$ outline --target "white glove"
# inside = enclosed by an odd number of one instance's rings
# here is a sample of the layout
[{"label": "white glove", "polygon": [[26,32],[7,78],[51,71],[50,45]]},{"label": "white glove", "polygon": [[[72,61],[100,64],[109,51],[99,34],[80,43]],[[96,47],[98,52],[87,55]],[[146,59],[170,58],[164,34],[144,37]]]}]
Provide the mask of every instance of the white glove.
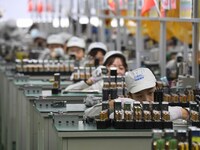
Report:
[{"label": "white glove", "polygon": [[166,76],[162,77],[160,79],[164,85],[165,86],[169,86],[169,83]]},{"label": "white glove", "polygon": [[182,110],[181,112],[182,108],[183,107],[175,106],[169,106],[170,118],[171,121],[178,119],[182,119]]},{"label": "white glove", "polygon": [[88,107],[94,106],[95,105],[99,103],[100,103],[101,97],[95,97],[95,95],[91,94],[87,95],[87,96],[84,100],[85,105]]},{"label": "white glove", "polygon": [[93,83],[95,83],[102,79],[104,74],[104,72],[106,69],[106,67],[104,66],[100,66],[96,68],[92,73],[92,77],[90,77],[90,81],[91,79]]}]

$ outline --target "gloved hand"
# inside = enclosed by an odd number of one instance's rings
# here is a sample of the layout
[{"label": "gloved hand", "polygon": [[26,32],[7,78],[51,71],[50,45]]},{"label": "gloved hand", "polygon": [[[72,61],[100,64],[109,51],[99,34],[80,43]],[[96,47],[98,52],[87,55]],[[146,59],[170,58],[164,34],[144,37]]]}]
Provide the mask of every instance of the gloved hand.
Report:
[{"label": "gloved hand", "polygon": [[101,97],[95,97],[95,95],[91,94],[87,95],[87,96],[84,100],[84,102],[87,107],[90,107],[95,105],[99,103],[100,103],[101,99]]},{"label": "gloved hand", "polygon": [[162,77],[160,79],[162,82],[164,86],[169,86],[169,84],[168,80],[166,76]]},{"label": "gloved hand", "polygon": [[184,108],[177,106],[169,106],[170,118],[171,121],[178,119],[183,119],[182,113],[182,109]]},{"label": "gloved hand", "polygon": [[105,66],[100,66],[96,68],[92,73],[92,77],[91,77],[85,82],[89,85],[91,85],[99,81],[104,77],[102,76],[106,74],[106,70],[107,70]]}]

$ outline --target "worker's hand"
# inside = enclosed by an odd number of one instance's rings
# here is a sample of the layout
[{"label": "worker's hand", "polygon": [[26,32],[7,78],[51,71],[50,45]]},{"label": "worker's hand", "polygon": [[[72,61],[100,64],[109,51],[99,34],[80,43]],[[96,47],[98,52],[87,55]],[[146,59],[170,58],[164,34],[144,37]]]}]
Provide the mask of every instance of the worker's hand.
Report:
[{"label": "worker's hand", "polygon": [[189,112],[187,108],[183,108],[181,109],[182,113],[182,119],[188,120],[189,118]]},{"label": "worker's hand", "polygon": [[172,121],[178,119],[182,119],[187,120],[189,117],[189,111],[186,109],[179,106],[169,106],[170,117],[170,121],[171,119]]},{"label": "worker's hand", "polygon": [[104,66],[100,66],[96,68],[92,73],[92,77],[91,77],[85,82],[89,85],[91,85],[99,81],[103,78],[104,72],[104,70],[107,68]]}]

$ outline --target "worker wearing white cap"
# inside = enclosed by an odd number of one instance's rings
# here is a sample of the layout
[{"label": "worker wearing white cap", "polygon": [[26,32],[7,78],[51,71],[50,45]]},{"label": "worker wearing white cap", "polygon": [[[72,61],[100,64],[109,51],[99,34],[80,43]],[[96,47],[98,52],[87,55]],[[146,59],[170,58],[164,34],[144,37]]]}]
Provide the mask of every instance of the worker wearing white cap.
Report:
[{"label": "worker wearing white cap", "polygon": [[47,39],[47,49],[40,55],[39,59],[59,59],[57,58],[61,59],[59,58],[65,59],[65,53],[63,48],[64,46],[64,41],[61,36],[57,35],[53,34],[55,35],[50,35]]},{"label": "worker wearing white cap", "polygon": [[125,57],[121,51],[110,51],[108,52],[107,52],[105,56],[103,61],[103,65],[107,67],[108,69],[108,71],[110,71],[110,67],[116,67],[117,69],[117,75],[119,75],[123,76],[128,69],[128,66],[126,62],[126,58]]},{"label": "worker wearing white cap", "polygon": [[72,36],[71,34],[64,32],[62,32],[57,35],[62,36],[60,37],[64,39],[63,40],[66,44],[68,41]]},{"label": "worker wearing white cap", "polygon": [[67,52],[69,56],[72,55],[74,55],[76,60],[81,61],[82,61],[85,55],[85,50],[86,44],[84,40],[84,39],[77,37],[74,36],[70,38],[67,43]]},{"label": "worker wearing white cap", "polygon": [[[127,86],[127,89],[129,93],[129,97],[137,101],[143,102],[144,101],[154,102],[154,92],[156,89],[156,80],[154,74],[147,68],[139,68],[132,71],[126,73],[125,77],[125,81]],[[188,119],[189,115],[187,110],[181,107],[180,107],[176,106],[178,107],[169,107],[170,117],[171,120],[180,119]]]},{"label": "worker wearing white cap", "polygon": [[[137,101],[141,102],[141,103],[145,101],[152,102],[154,101],[154,93],[156,89],[156,79],[153,73],[147,68],[139,68],[125,73],[125,81],[127,88],[129,98],[117,98],[122,101],[122,104],[126,103],[124,102],[129,102],[133,104],[133,102]],[[181,107],[175,106],[173,107],[169,107],[170,116],[170,120],[183,119],[188,119],[189,115],[187,110]],[[97,116],[101,110],[101,105],[99,104],[90,108],[85,111],[85,116],[91,118]],[[109,102],[110,108],[113,108],[114,101],[113,100]],[[113,118],[113,115],[111,115],[110,118]]]},{"label": "worker wearing white cap", "polygon": [[63,47],[64,43],[64,41],[61,36],[54,34],[52,35],[50,35],[47,39],[47,45],[49,49],[53,50],[55,48],[59,47]]},{"label": "worker wearing white cap", "polygon": [[176,54],[176,57],[175,57],[169,61],[167,62],[166,66],[166,70],[167,74],[166,75],[168,79],[168,80],[172,81],[170,80],[174,80],[178,77],[178,73],[177,71],[181,62],[183,62],[183,54],[180,52]]},{"label": "worker wearing white cap", "polygon": [[30,34],[32,41],[31,51],[29,53],[29,58],[32,59],[37,59],[43,55],[43,53],[46,53],[45,50],[47,46],[46,42],[47,38],[45,33],[40,31],[37,29],[32,29],[30,32]]},{"label": "worker wearing white cap", "polygon": [[139,68],[132,71],[128,72],[125,74],[125,78],[127,89],[129,92],[129,96],[135,100],[137,100],[141,102],[145,100],[146,101],[153,101],[154,92],[156,88],[156,79],[152,72],[147,68]]},{"label": "worker wearing white cap", "polygon": [[71,34],[64,32],[62,32],[57,35],[61,36],[62,39],[63,37],[64,45],[64,50],[67,55],[67,43],[72,36]]},{"label": "worker wearing white cap", "polygon": [[[101,68],[103,68],[103,66],[99,66],[93,73],[93,76],[87,80],[85,81],[81,81],[75,84],[68,86],[65,90],[65,91],[76,90],[95,90],[102,91],[103,85],[102,74],[98,72],[101,72]],[[106,67],[108,71],[108,75],[111,67],[116,67],[117,69],[117,75],[119,75],[123,76],[128,69],[127,66],[128,68],[125,57],[121,52],[117,51],[111,51],[107,52],[104,58],[103,65],[104,63],[104,68]]]},{"label": "worker wearing white cap", "polygon": [[100,42],[94,42],[89,45],[87,55],[88,53],[88,60],[87,64],[91,65],[89,66],[94,66],[103,65],[103,62],[104,56],[108,50],[107,49],[106,45],[104,43]]},{"label": "worker wearing white cap", "polygon": [[45,34],[45,33],[42,32],[38,30],[34,29],[32,31],[32,35],[31,35],[33,39],[34,46],[33,49],[42,50],[45,48],[46,48],[46,42],[47,38]]}]

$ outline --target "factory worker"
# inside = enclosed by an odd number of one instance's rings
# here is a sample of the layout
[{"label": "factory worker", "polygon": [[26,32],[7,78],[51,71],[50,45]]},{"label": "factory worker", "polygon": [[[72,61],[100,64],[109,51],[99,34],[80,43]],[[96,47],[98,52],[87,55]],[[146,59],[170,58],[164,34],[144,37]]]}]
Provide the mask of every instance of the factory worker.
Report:
[{"label": "factory worker", "polygon": [[7,40],[5,41],[10,41],[12,39],[12,35],[14,31],[18,29],[16,23],[16,21],[12,19],[9,20],[0,22],[0,32],[1,30],[0,34],[0,38]]},{"label": "factory worker", "polygon": [[50,35],[47,39],[47,49],[44,50],[46,51],[42,51],[44,52],[40,55],[39,59],[43,60],[45,59],[49,60],[47,59],[66,59],[66,56],[63,48],[64,46],[64,41],[61,37],[61,36],[54,34],[55,35]]},{"label": "factory worker", "polygon": [[173,80],[177,78],[178,73],[177,71],[179,66],[182,61],[183,63],[183,54],[181,53],[177,53],[177,54],[174,58],[167,62],[166,67],[167,76],[168,80]]},{"label": "factory worker", "polygon": [[[142,101],[147,101],[151,102],[154,101],[154,92],[156,89],[156,81],[155,77],[151,71],[147,68],[138,68],[138,69],[128,72],[127,73],[125,76],[125,80],[127,87],[128,92],[129,90],[129,97],[137,101],[144,102]],[[189,115],[187,110],[181,107],[177,107],[169,107],[170,114],[171,120],[178,119],[188,119]]]},{"label": "factory worker", "polygon": [[46,34],[38,30],[34,29],[32,31],[32,35],[31,35],[33,39],[33,49],[42,50],[46,48],[46,38],[47,40]]},{"label": "factory worker", "polygon": [[64,48],[63,48],[66,54],[67,54],[67,43],[72,36],[71,34],[64,32],[62,32],[57,35],[61,36],[62,39],[63,37],[64,44]]},{"label": "factory worker", "polygon": [[85,52],[86,44],[84,40],[84,39],[77,37],[74,36],[70,38],[67,43],[67,54],[70,56],[76,57],[72,59],[74,59],[78,61],[79,61],[80,65],[84,59],[85,55]]},{"label": "factory worker", "polygon": [[144,102],[142,101],[147,101],[152,102],[154,99],[154,93],[156,89],[156,79],[152,72],[147,68],[139,68],[132,71],[127,72],[125,75],[125,81],[127,88],[128,93],[128,97],[129,97],[137,101]]},{"label": "factory worker", "polygon": [[[127,88],[129,98],[117,98],[119,99],[123,102],[121,103],[124,104],[124,102],[129,102],[133,104],[134,101],[138,101],[142,103],[144,101],[153,102],[154,100],[154,93],[156,89],[156,79],[153,73],[147,68],[139,68],[132,71],[127,72],[125,75],[125,81]],[[185,109],[181,107],[177,106],[171,107],[169,105],[170,119],[170,120],[183,119],[188,119],[189,115],[188,111]],[[98,104],[90,108],[85,111],[85,116],[91,118],[95,118],[93,117],[98,116],[101,110],[101,104]],[[114,103],[114,99],[109,102],[110,108],[113,108]],[[113,114],[109,117],[113,118]]]},{"label": "factory worker", "polygon": [[123,76],[128,69],[128,68],[125,57],[120,51],[111,51],[107,52],[104,58],[103,62],[103,66],[99,66],[92,74],[93,74],[92,77],[85,81],[81,81],[72,85],[68,86],[65,90],[65,91],[76,90],[95,90],[102,91],[103,86],[103,82],[102,75],[99,75],[99,72],[101,72],[101,67],[105,66],[107,69],[109,74],[111,66],[112,67],[116,67],[117,69],[117,75]]},{"label": "factory worker", "polygon": [[88,48],[87,55],[89,56],[87,56],[88,58],[85,66],[94,66],[96,67],[100,65],[103,65],[103,60],[105,55],[108,50],[107,51],[107,47],[104,43],[100,42],[94,42],[90,44]]},{"label": "factory worker", "polygon": [[30,36],[32,37],[33,45],[32,43],[31,49],[29,53],[29,58],[32,59],[38,59],[38,58],[41,54],[45,50],[47,45],[46,42],[46,34],[36,29],[32,29]]},{"label": "factory worker", "polygon": [[2,31],[4,32],[8,34],[8,35],[12,35],[13,32],[18,29],[17,27],[16,20],[10,19],[11,20],[7,20],[5,23],[5,29]]}]

